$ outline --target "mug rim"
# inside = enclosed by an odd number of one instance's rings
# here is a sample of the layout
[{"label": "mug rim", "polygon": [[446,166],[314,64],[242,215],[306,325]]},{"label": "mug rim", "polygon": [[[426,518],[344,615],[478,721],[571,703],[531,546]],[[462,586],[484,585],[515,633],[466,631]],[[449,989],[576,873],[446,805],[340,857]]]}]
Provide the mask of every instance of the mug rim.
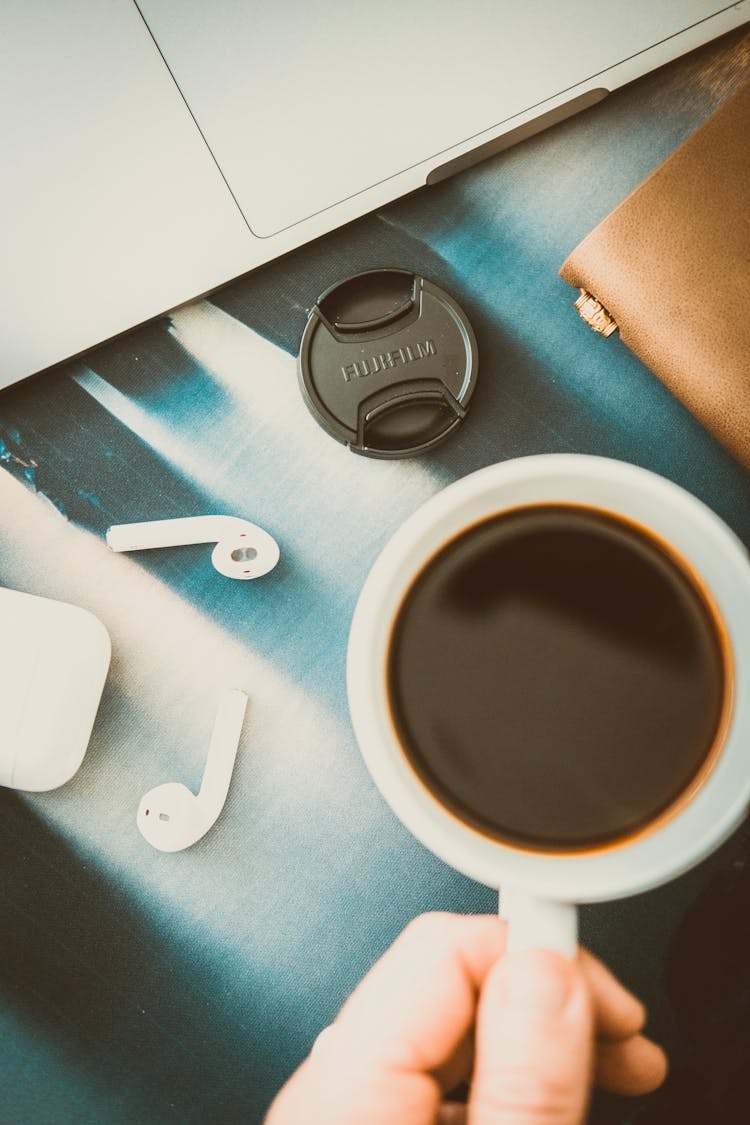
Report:
[{"label": "mug rim", "polygon": [[[728,837],[744,816],[750,799],[750,770],[743,759],[743,746],[750,742],[750,692],[736,689],[750,673],[750,561],[740,540],[714,512],[686,490],[651,471],[612,459],[581,454],[540,454],[488,466],[454,482],[431,497],[405,521],[385,545],[366,578],[352,619],[347,656],[347,685],[351,719],[365,763],[375,783],[397,816],[424,845],[453,867],[487,885],[514,884],[543,897],[574,902],[597,901],[638,893],[674,877],[704,858]],[[481,833],[447,810],[416,775],[396,737],[387,696],[386,667],[392,627],[407,590],[429,560],[454,536],[504,511],[537,503],[584,504],[637,523],[666,542],[697,576],[714,603],[726,632],[735,685],[729,720],[717,762],[695,794],[663,824],[611,848],[571,853],[519,849]]]}]

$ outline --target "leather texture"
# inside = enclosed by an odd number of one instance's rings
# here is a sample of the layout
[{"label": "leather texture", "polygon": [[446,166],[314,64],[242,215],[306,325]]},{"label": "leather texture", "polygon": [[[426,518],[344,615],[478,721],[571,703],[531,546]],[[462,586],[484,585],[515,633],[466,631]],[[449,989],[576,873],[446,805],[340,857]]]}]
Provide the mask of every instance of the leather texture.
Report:
[{"label": "leather texture", "polygon": [[588,291],[605,306],[618,325],[623,340],[745,468],[750,469],[750,83],[728,100],[579,244],[563,264],[559,274],[572,285]]}]

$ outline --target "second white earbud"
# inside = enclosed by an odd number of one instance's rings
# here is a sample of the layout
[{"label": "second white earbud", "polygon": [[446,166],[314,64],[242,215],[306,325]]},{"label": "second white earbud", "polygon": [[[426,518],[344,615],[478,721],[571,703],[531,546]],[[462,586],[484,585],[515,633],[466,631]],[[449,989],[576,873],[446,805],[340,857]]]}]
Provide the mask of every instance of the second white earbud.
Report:
[{"label": "second white earbud", "polygon": [[206,515],[110,526],[106,534],[106,543],[111,550],[119,552],[212,542],[216,544],[211,557],[214,568],[226,577],[245,580],[260,577],[275,568],[280,556],[279,547],[271,535],[259,526],[241,518],[227,515]]},{"label": "second white earbud", "polygon": [[176,852],[190,847],[203,837],[216,821],[225,803],[232,775],[248,700],[246,694],[238,690],[230,690],[221,699],[211,739],[201,786],[197,796],[180,782],[164,783],[150,790],[140,801],[136,821],[141,834],[156,849],[166,852]]}]

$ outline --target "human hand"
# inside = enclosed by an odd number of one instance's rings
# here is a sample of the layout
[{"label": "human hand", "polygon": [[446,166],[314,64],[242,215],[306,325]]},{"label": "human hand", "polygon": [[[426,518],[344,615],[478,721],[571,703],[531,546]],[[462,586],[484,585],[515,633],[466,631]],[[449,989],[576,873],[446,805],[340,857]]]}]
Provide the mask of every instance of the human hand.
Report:
[{"label": "human hand", "polygon": [[[662,1049],[640,1034],[646,1017],[643,1007],[593,956],[582,950],[572,962],[554,953],[538,950],[505,954],[506,926],[497,917],[426,914],[413,921],[352,993],[332,1025],[319,1036],[310,1054],[281,1091],[265,1119],[268,1125],[582,1125],[593,1080],[611,1092],[640,1095],[658,1087],[667,1071]],[[463,1081],[471,1081],[468,1106],[445,1103],[445,1095]]]}]

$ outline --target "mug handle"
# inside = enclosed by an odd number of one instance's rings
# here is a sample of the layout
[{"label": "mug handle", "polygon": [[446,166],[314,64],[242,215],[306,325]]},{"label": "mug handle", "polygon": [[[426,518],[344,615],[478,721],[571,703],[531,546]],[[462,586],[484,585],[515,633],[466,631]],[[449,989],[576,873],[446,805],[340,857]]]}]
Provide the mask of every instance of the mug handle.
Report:
[{"label": "mug handle", "polygon": [[508,924],[508,936],[507,951],[512,952],[533,948],[541,948],[553,950],[571,959],[576,955],[578,934],[576,905],[571,903],[559,902],[536,897],[521,890],[511,887],[499,891],[499,914]]}]

